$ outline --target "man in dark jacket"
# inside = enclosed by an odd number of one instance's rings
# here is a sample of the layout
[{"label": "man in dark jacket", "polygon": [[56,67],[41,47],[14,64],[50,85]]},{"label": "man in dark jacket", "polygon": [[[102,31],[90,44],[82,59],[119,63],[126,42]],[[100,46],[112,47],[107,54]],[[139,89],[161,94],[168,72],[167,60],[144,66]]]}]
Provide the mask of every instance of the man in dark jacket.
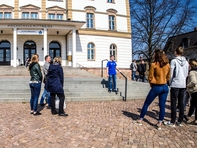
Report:
[{"label": "man in dark jacket", "polygon": [[143,60],[142,60],[140,64],[138,65],[137,69],[139,73],[139,79],[142,79],[142,83],[143,81],[144,83],[145,79],[146,65]]}]

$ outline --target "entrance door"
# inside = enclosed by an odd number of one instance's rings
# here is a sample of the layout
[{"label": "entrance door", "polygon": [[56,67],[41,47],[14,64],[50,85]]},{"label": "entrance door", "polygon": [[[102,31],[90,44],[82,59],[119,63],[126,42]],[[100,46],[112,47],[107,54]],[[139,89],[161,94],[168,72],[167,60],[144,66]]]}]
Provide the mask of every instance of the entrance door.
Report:
[{"label": "entrance door", "polygon": [[1,41],[0,44],[0,65],[10,65],[11,57],[10,59],[11,55],[10,48],[10,43],[7,41]]},{"label": "entrance door", "polygon": [[61,57],[61,47],[59,43],[55,41],[52,41],[49,45],[49,54],[51,58],[52,59],[56,57]]},{"label": "entrance door", "polygon": [[27,58],[31,58],[33,54],[37,53],[36,52],[36,46],[35,42],[31,41],[26,41],[24,44],[24,62],[25,62]]}]

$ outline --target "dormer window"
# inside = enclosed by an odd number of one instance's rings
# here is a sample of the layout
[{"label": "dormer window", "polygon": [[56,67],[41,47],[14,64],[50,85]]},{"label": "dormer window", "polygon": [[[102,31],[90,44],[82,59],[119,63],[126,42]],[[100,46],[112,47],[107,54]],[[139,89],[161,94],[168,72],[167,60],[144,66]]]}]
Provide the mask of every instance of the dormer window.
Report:
[{"label": "dormer window", "polygon": [[58,6],[55,6],[47,8],[48,18],[48,19],[52,19],[63,20],[64,18],[64,14],[66,13],[66,9],[62,8]]},{"label": "dormer window", "polygon": [[23,19],[38,19],[39,17],[38,13],[40,8],[36,6],[29,4],[31,5],[27,5],[20,7],[21,9],[22,14],[21,17]]},{"label": "dormer window", "polygon": [[12,18],[12,15],[13,7],[3,4],[1,5],[0,6],[0,19],[8,19]]}]

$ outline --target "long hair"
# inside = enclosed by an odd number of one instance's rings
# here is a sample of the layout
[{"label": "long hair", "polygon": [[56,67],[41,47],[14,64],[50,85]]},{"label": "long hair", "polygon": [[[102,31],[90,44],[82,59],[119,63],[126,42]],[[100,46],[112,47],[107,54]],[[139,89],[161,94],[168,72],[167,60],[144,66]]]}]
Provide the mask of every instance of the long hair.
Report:
[{"label": "long hair", "polygon": [[39,59],[39,55],[37,54],[33,54],[35,55],[32,55],[31,59],[30,64],[33,63],[38,63]]},{"label": "long hair", "polygon": [[56,57],[53,59],[53,63],[59,63],[60,66],[62,64],[62,60],[61,57]]},{"label": "long hair", "polygon": [[155,50],[154,55],[154,62],[157,63],[157,61],[160,65],[160,67],[162,67],[168,64],[169,62],[169,61],[165,53],[161,50]]},{"label": "long hair", "polygon": [[38,64],[39,59],[39,55],[37,54],[33,54],[35,55],[32,55],[29,67],[29,70],[31,70],[31,69],[36,62],[39,66],[40,68],[39,62]]}]

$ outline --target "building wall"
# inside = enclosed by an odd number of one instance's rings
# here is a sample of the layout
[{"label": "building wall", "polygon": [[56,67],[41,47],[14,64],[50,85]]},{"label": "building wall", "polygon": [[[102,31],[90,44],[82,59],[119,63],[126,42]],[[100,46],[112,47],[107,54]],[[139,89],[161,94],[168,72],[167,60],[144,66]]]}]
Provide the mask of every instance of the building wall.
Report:
[{"label": "building wall", "polygon": [[[129,67],[131,60],[131,40],[129,39],[118,38],[112,37],[107,37],[91,36],[81,35],[77,35],[77,51],[76,55],[77,63],[85,67],[100,67],[101,65],[101,61],[104,59],[109,59],[110,55],[110,46],[111,44],[115,44],[117,47],[117,61],[118,67],[122,68],[126,68]],[[93,61],[88,61],[87,58],[87,46],[89,42],[94,43],[95,47],[95,60]],[[69,35],[68,40],[68,48],[71,49],[72,47],[72,37],[73,36]]]}]

